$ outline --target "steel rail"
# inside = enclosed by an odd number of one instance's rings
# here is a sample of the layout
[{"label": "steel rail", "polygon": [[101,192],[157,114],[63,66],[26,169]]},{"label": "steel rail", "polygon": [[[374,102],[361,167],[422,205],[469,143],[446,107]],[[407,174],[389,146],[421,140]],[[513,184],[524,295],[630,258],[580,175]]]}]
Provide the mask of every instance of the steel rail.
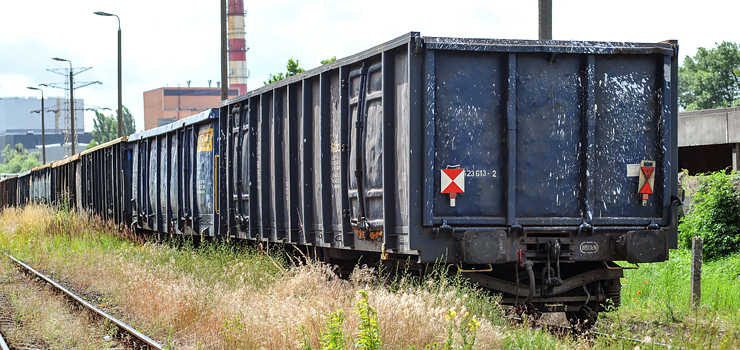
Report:
[{"label": "steel rail", "polygon": [[0,349],[3,350],[9,350],[9,347],[5,341],[1,334],[0,335]]},{"label": "steel rail", "polygon": [[[617,338],[643,344],[661,346],[669,348],[684,349],[688,348],[662,343],[649,341],[628,337],[607,333],[589,330],[584,333],[611,338]],[[543,326],[549,329],[557,328],[561,329],[566,330],[570,333],[576,333],[578,332],[574,327],[556,324],[553,324],[535,320],[531,323]],[[514,316],[510,316],[506,318],[520,322],[523,322],[523,318]]]},{"label": "steel rail", "polygon": [[640,343],[652,345],[663,346],[668,348],[687,349],[683,347],[662,343],[642,340],[640,339],[622,336],[606,333],[589,330],[589,333],[605,337],[622,339]]},{"label": "steel rail", "polygon": [[162,346],[158,343],[150,338],[112,316],[97,308],[91,304],[77,296],[73,293],[41,273],[19,260],[7,254],[6,255],[16,263],[25,269],[31,272],[51,285],[55,288],[96,314],[108,320],[143,343],[154,349],[161,350]]}]

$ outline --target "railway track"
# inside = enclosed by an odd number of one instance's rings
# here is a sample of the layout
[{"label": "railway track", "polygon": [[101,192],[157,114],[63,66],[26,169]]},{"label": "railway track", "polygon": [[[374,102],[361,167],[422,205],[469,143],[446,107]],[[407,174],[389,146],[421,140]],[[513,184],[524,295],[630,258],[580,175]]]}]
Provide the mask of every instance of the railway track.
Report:
[{"label": "railway track", "polygon": [[1,334],[0,335],[0,350],[9,350],[9,348],[7,344]]},{"label": "railway track", "polygon": [[[0,328],[4,328],[7,326],[15,324],[9,315],[8,312],[10,308],[10,303],[8,300],[6,295],[0,292]],[[9,348],[6,342],[3,337],[2,333],[0,331],[0,350],[8,350]]]},{"label": "railway track", "polygon": [[[537,320],[528,320],[531,326],[538,326],[546,329],[555,334],[560,334],[558,335],[566,334],[581,335],[596,336],[625,340],[638,344],[663,347],[670,349],[677,349],[688,350],[686,348],[663,343],[650,341],[631,337],[627,337],[604,332],[600,332],[589,329],[580,329],[576,327],[550,323]],[[521,317],[509,316],[508,319],[512,322],[523,323],[524,321]]]},{"label": "railway track", "polygon": [[[108,321],[112,324],[116,325],[121,332],[129,337],[133,341],[136,348],[154,349],[161,350],[162,345],[133,328],[105,312],[79,297],[58,283],[19,260],[9,255],[7,255],[11,260],[23,269],[23,271],[42,280],[54,289],[84,309],[99,317]],[[7,349],[7,344],[4,348],[0,343],[0,350]]]}]

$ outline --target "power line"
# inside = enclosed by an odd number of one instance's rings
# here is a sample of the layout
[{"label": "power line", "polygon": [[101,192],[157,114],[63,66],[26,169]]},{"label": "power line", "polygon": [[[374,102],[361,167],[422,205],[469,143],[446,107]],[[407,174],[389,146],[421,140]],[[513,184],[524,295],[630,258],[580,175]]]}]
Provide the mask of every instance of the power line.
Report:
[{"label": "power line", "polygon": [[[78,82],[71,90],[69,85],[70,79],[69,80],[70,75],[77,75],[93,68],[91,67],[79,67],[77,68],[71,67],[72,63],[68,60],[53,58],[58,61],[65,61],[70,62],[70,68],[65,68],[45,69],[48,71],[65,76],[65,83],[59,83],[39,84],[42,86],[64,89],[65,91],[64,108],[55,111],[55,113],[62,111],[66,112],[64,116],[65,123],[64,130],[69,131],[65,133],[65,144],[69,143],[71,145],[66,155],[70,155],[74,149],[74,141],[77,130],[72,130],[76,120],[71,120],[75,114],[73,112],[80,109],[76,108],[72,111],[69,105],[74,102],[69,100],[74,90],[94,84],[103,84],[99,81],[89,82]],[[77,119],[75,115],[74,119]]]}]

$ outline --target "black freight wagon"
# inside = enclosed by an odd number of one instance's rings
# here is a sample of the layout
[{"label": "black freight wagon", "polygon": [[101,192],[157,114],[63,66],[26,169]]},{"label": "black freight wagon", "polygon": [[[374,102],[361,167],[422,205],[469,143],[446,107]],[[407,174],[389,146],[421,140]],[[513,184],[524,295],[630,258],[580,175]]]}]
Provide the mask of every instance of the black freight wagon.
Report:
[{"label": "black freight wagon", "polygon": [[16,197],[18,207],[23,207],[28,204],[29,204],[30,200],[31,170],[18,174],[16,184],[17,193]]},{"label": "black freight wagon", "polygon": [[13,175],[8,175],[0,180],[0,211],[7,207],[12,207],[17,206],[17,177],[14,173]]},{"label": "black freight wagon", "polygon": [[32,169],[30,173],[29,187],[30,203],[51,205],[52,203],[56,203],[56,199],[54,191],[55,175],[52,168],[52,164],[50,163]]},{"label": "black freight wagon", "polygon": [[[77,202],[80,208],[107,220],[111,220],[120,225],[131,225],[131,176],[132,160],[131,150],[126,137],[120,137],[79,153],[79,159],[75,161],[75,179]],[[73,181],[67,177],[67,182]]]},{"label": "black freight wagon", "polygon": [[51,165],[54,175],[53,193],[58,204],[65,208],[75,208],[79,207],[77,191],[80,186],[79,177],[80,165],[79,161],[80,157],[79,153],[58,161],[52,162]]},{"label": "black freight wagon", "polygon": [[211,236],[218,234],[219,220],[218,194],[214,190],[216,184],[219,141],[218,109],[210,109],[164,126],[131,135],[128,139],[133,154],[132,165],[132,219],[134,227],[163,233]]},{"label": "black freight wagon", "polygon": [[677,101],[677,42],[649,43],[538,41],[423,37],[411,32],[392,41],[221,103],[222,144],[219,182],[227,195],[219,197],[223,227],[233,237],[324,247],[327,254],[351,259],[374,252],[385,258],[412,257],[420,262],[448,261],[455,264],[481,285],[504,294],[506,303],[530,302],[539,307],[551,304],[558,310],[577,311],[584,305],[597,310],[605,299],[619,300],[619,278],[623,273],[612,261],[655,262],[667,260],[669,248],[676,247]]}]

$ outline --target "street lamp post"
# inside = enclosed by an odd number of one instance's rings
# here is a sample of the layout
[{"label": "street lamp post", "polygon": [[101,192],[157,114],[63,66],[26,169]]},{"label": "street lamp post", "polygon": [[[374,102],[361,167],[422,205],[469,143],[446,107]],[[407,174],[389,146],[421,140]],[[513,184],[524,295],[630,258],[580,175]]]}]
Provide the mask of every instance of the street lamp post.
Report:
[{"label": "street lamp post", "polygon": [[41,91],[42,98],[41,99],[41,116],[42,138],[42,156],[43,164],[46,164],[45,143],[45,117],[44,110],[45,112],[44,99],[44,93],[42,89],[35,87],[27,87],[28,89]]},{"label": "street lamp post", "polygon": [[119,24],[118,33],[118,137],[123,137],[122,117],[123,113],[122,108],[122,70],[121,47],[121,32],[120,19],[117,15],[99,11],[93,13],[100,16],[115,16],[118,20],[118,26]]},{"label": "street lamp post", "polygon": [[552,40],[552,0],[539,0],[539,25],[538,40]]},{"label": "street lamp post", "polygon": [[70,155],[76,154],[76,146],[75,142],[76,140],[75,119],[74,98],[73,94],[74,90],[73,79],[73,70],[71,61],[69,60],[56,57],[51,58],[57,61],[67,61],[70,65],[70,74],[69,78],[70,84],[70,103],[71,125],[70,135],[71,145],[71,150]]}]

